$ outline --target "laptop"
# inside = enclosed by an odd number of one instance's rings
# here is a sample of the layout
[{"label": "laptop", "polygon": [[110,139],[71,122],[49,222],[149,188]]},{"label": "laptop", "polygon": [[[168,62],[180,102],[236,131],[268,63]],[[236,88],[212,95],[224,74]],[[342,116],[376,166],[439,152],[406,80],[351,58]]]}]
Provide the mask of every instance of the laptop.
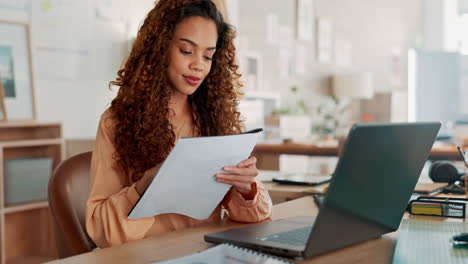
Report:
[{"label": "laptop", "polygon": [[288,257],[309,257],[318,255],[347,246],[379,237],[384,234],[397,230],[424,164],[428,157],[440,127],[440,122],[420,123],[362,124],[354,125],[351,129],[332,178],[326,197],[317,217],[302,216],[273,221],[268,223],[233,229],[227,231],[204,235],[205,241],[215,243],[228,243],[265,252]]}]

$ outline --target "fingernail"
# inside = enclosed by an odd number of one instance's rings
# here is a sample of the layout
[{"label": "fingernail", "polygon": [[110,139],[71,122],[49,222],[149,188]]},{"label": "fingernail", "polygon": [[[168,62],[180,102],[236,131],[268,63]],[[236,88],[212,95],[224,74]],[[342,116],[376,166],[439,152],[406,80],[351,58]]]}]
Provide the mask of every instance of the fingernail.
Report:
[{"label": "fingernail", "polygon": [[230,171],[231,169],[231,167],[224,167],[225,172],[226,171]]}]

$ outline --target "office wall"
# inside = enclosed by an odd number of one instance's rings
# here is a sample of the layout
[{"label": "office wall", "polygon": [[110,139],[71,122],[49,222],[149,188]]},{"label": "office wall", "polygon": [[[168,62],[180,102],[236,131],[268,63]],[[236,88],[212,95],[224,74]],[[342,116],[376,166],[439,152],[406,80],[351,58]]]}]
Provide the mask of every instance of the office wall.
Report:
[{"label": "office wall", "polygon": [[[155,4],[152,0],[139,1],[121,0],[105,1],[83,0],[70,2],[66,1],[36,1],[29,0],[16,3],[0,3],[0,19],[17,22],[28,23],[31,29],[32,51],[32,57],[35,79],[36,112],[38,121],[58,121],[63,123],[64,136],[68,139],[79,139],[94,138],[100,114],[104,111],[117,91],[111,91],[107,88],[109,82],[115,78],[116,73],[128,51],[128,39],[136,34],[138,26],[147,13]],[[61,60],[54,60],[54,54],[69,55],[69,59]],[[104,5],[114,5],[104,10],[108,13],[99,14],[99,4]],[[50,28],[57,29],[56,36],[44,35]],[[53,43],[53,38],[57,38],[61,43],[54,47],[54,43],[43,45],[49,40]],[[45,54],[44,50],[52,52]]]},{"label": "office wall", "polygon": [[[38,120],[45,121],[61,121],[64,126],[64,135],[67,139],[71,138],[75,139],[94,138],[100,114],[107,108],[111,100],[115,95],[116,90],[112,91],[108,90],[108,83],[115,78],[118,69],[127,53],[128,42],[129,36],[134,36],[141,21],[153,6],[154,1],[122,1],[124,10],[115,10],[124,13],[124,20],[109,20],[97,19],[94,13],[96,9],[96,2],[87,0],[86,4],[91,13],[89,20],[91,37],[90,54],[86,59],[86,63],[80,65],[87,69],[80,69],[75,80],[46,79],[36,78],[36,99]],[[48,65],[35,64],[36,71],[41,67],[48,67]],[[33,19],[32,30],[35,31]],[[115,16],[120,15],[115,12]]]},{"label": "office wall", "polygon": [[[419,64],[423,63],[420,67],[416,67],[417,72],[415,76],[424,75],[426,78],[416,78],[416,82],[420,84],[419,93],[424,95],[424,99],[419,104],[425,104],[427,109],[418,109],[422,111],[423,119],[438,117],[443,121],[465,120],[468,116],[468,107],[465,102],[468,95],[468,73],[466,66],[468,63],[468,56],[459,54],[454,56],[458,57],[452,60],[450,67],[446,67],[435,75],[431,72],[424,74],[425,71],[430,70],[437,72],[433,68],[442,63],[447,61],[455,55],[452,52],[459,52],[460,48],[458,43],[464,29],[459,28],[459,23],[458,18],[459,14],[468,13],[468,0],[425,0],[423,7],[424,16],[423,23],[423,50],[418,50],[417,55],[421,54]],[[446,71],[451,67],[458,68],[454,71]],[[450,107],[445,103],[440,103],[445,100],[447,102],[451,101]],[[417,109],[410,109],[415,113],[417,118]],[[460,70],[456,65],[460,63]],[[441,83],[441,86],[437,87],[437,83]],[[449,107],[452,113],[447,112]],[[434,100],[439,102],[434,105]],[[442,91],[436,88],[442,87]],[[440,130],[444,132],[444,127]],[[456,75],[452,76],[454,72]]]},{"label": "office wall", "polygon": [[[74,80],[67,80],[44,78],[36,74],[36,106],[38,121],[61,121],[64,125],[64,136],[68,139],[87,139],[94,138],[99,117],[108,105],[115,94],[107,88],[108,83],[113,79],[125,55],[129,36],[134,35],[141,21],[153,5],[153,1],[141,1],[119,0],[125,4],[126,22],[100,20],[95,17],[96,1],[84,0],[78,3],[85,5],[89,16],[89,31],[91,42],[87,61],[81,64],[77,76]],[[406,1],[402,0],[315,0],[315,16],[329,18],[334,24],[333,37],[348,40],[352,46],[352,69],[362,71],[369,70],[376,73],[376,90],[387,91],[391,89],[388,83],[388,74],[392,49],[397,48],[403,51],[404,57],[407,48],[418,44],[420,37],[420,14],[421,0]],[[332,64],[319,64],[316,59],[315,40],[309,43],[302,43],[307,49],[307,73],[284,79],[277,78],[277,50],[265,44],[265,15],[269,12],[277,13],[280,23],[289,26],[295,33],[295,0],[239,0],[239,29],[241,37],[245,35],[252,50],[260,51],[263,55],[264,75],[273,90],[282,92],[282,98],[285,102],[294,101],[297,97],[289,95],[289,88],[293,85],[298,85],[302,97],[307,98],[307,104],[312,107],[324,100],[321,94],[325,92],[329,84],[326,77],[337,70],[344,70]],[[0,19],[17,19],[31,24],[33,36],[33,55],[35,73],[51,65],[37,58],[38,54],[35,48],[36,32],[40,29],[34,22],[34,9],[30,8],[25,14],[18,14],[17,10],[0,10]],[[71,66],[63,64],[64,69]]]},{"label": "office wall", "polygon": [[[422,11],[422,0],[407,1],[403,0],[315,0],[315,16],[330,19],[333,24],[333,37],[335,41],[346,40],[352,45],[352,67],[338,67],[335,62],[328,64],[318,63],[316,57],[316,38],[313,42],[294,41],[307,47],[307,73],[292,76],[288,79],[282,79],[278,77],[278,49],[266,43],[266,15],[271,12],[279,16],[279,23],[295,30],[295,1],[291,0],[240,0],[239,12],[240,16],[239,30],[241,38],[247,37],[249,49],[260,52],[263,57],[263,77],[267,79],[271,89],[282,93],[282,100],[286,103],[293,103],[298,98],[291,95],[289,88],[294,85],[298,85],[301,98],[305,98],[307,105],[311,108],[317,105],[324,100],[323,93],[327,91],[329,84],[327,77],[337,71],[370,71],[374,73],[375,81],[375,90],[379,92],[386,92],[396,89],[406,90],[406,52],[409,47],[420,46],[422,39],[421,27]],[[396,64],[392,64],[392,55],[395,51],[401,55],[397,63],[402,76],[402,87],[392,87],[390,80],[390,73]],[[387,119],[391,110],[387,109]]]},{"label": "office wall", "polygon": [[468,0],[459,0],[458,3],[460,10],[461,13],[468,13]]},{"label": "office wall", "polygon": [[424,48],[428,50],[453,52],[458,50],[458,31],[457,24],[458,22],[456,18],[459,12],[463,11],[463,5],[467,0],[425,0],[423,6],[424,13],[423,24]]},{"label": "office wall", "polygon": [[[109,81],[113,80],[124,56],[126,47],[126,41],[124,38],[124,30],[123,25],[114,25],[104,22],[97,22],[93,24],[94,29],[90,54],[80,64],[77,75],[72,79],[43,79],[40,77],[36,78],[36,96],[37,118],[41,121],[60,121],[63,125],[63,133],[65,138],[90,138],[95,137],[96,130],[100,114],[104,111],[114,94],[114,93],[107,88]],[[36,72],[42,67],[49,67],[46,63],[36,62],[35,66]],[[68,68],[68,64],[62,66]]]}]

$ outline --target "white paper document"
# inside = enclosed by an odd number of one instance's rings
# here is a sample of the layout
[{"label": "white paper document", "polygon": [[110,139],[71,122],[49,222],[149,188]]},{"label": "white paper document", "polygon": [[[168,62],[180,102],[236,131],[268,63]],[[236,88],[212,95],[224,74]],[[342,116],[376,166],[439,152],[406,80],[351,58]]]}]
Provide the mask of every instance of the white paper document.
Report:
[{"label": "white paper document", "polygon": [[129,214],[129,219],[134,219],[168,213],[175,213],[189,216],[196,219],[207,219],[224,197],[231,185],[216,182],[215,174],[223,171],[223,167],[236,165],[249,157],[256,143],[259,130],[236,135],[207,137],[183,138],[178,141],[168,156],[145,192]]}]

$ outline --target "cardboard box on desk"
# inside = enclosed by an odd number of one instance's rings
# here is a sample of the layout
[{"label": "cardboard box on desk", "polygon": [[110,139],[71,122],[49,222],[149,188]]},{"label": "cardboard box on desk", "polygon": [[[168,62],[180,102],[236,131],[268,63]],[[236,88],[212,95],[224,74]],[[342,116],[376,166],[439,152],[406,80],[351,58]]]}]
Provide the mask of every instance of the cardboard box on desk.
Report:
[{"label": "cardboard box on desk", "polygon": [[266,129],[275,132],[272,136],[283,139],[290,139],[296,141],[305,141],[310,138],[311,134],[311,117],[304,115],[273,115],[265,118],[265,126],[269,128]]}]

